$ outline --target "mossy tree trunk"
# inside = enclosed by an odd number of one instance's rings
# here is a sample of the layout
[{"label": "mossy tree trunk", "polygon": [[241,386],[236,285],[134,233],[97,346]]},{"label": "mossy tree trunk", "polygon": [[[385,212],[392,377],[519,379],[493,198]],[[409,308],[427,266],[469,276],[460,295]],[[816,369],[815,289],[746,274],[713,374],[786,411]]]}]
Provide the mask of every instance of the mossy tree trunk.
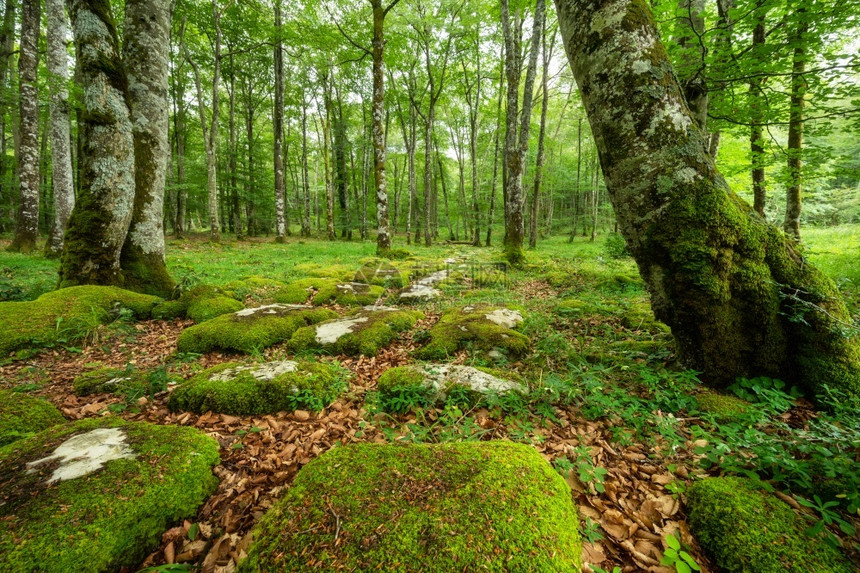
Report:
[{"label": "mossy tree trunk", "polygon": [[706,380],[716,385],[731,383],[736,377],[766,375],[801,384],[814,394],[823,383],[855,393],[860,389],[860,348],[845,332],[852,321],[834,283],[806,262],[777,228],[768,225],[730,189],[716,169],[702,133],[690,113],[660,38],[650,8],[645,0],[556,0],[564,42],[594,134],[607,184],[621,230],[647,284],[656,316],[671,326],[681,357],[688,366],[704,372]]},{"label": "mossy tree trunk", "polygon": [[100,0],[67,0],[77,54],[77,76],[82,92],[79,131],[81,141],[79,163],[80,189],[77,202],[68,223],[60,270],[60,287],[84,284],[121,284],[120,254],[131,220],[135,191],[134,137],[130,112],[128,86],[119,51],[119,44],[110,5]]},{"label": "mossy tree trunk", "polygon": [[167,298],[172,294],[176,285],[166,269],[163,221],[163,207],[168,157],[170,152],[168,138],[168,87],[170,27],[171,20],[169,0],[126,0],[125,11],[123,54],[129,86],[129,94],[133,120],[135,174],[135,195],[132,219],[121,254],[121,264],[124,288]]},{"label": "mossy tree trunk", "polygon": [[72,173],[69,94],[68,90],[69,72],[69,65],[66,41],[68,29],[64,0],[46,0],[47,32],[47,60],[50,79],[50,126],[54,216],[52,227],[45,249],[46,257],[60,257],[63,247],[63,239],[68,219],[74,206],[75,197]]},{"label": "mossy tree trunk", "polygon": [[19,201],[16,230],[9,250],[17,252],[30,252],[35,249],[38,236],[40,175],[39,164],[40,153],[38,140],[39,122],[39,107],[37,83],[37,74],[39,55],[38,47],[40,32],[41,8],[40,0],[29,0],[22,3],[21,18],[21,31],[19,55],[19,100],[20,120],[18,153]]}]

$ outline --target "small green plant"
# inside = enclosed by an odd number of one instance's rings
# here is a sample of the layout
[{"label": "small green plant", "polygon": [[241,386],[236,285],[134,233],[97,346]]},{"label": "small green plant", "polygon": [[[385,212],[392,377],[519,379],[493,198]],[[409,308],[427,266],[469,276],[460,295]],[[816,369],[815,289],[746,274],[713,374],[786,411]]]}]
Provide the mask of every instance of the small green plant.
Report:
[{"label": "small green plant", "polygon": [[[833,524],[837,525],[842,532],[849,536],[853,536],[857,530],[851,524],[842,519],[837,510],[840,504],[838,501],[830,501],[824,502],[818,495],[814,495],[812,500],[808,500],[800,497],[795,496],[796,501],[800,504],[813,510],[818,513],[820,517],[811,527],[806,530],[806,534],[813,537],[823,534],[826,540],[836,547],[842,545],[836,536],[826,529],[829,525]],[[805,516],[810,519],[815,520],[815,518],[810,516]]]},{"label": "small green plant", "polygon": [[585,520],[580,522],[580,535],[583,540],[588,543],[595,543],[603,539],[604,537],[600,530],[600,526],[589,517],[586,516]]},{"label": "small green plant", "polygon": [[606,238],[604,245],[604,250],[607,256],[613,259],[622,259],[630,256],[626,241],[620,233],[610,233]]},{"label": "small green plant", "polygon": [[678,573],[690,573],[693,571],[701,571],[701,567],[688,552],[689,547],[683,546],[678,536],[671,533],[666,536],[665,541],[668,546],[660,562],[664,566],[673,566]]},{"label": "small green plant", "polygon": [[593,492],[599,493],[603,493],[605,489],[604,483],[608,470],[593,463],[588,447],[580,446],[574,449],[574,453],[576,458],[575,468],[580,482],[592,488]]},{"label": "small green plant", "polygon": [[673,498],[678,499],[678,497],[686,491],[686,485],[684,481],[676,480],[665,485],[665,489],[673,494]]}]

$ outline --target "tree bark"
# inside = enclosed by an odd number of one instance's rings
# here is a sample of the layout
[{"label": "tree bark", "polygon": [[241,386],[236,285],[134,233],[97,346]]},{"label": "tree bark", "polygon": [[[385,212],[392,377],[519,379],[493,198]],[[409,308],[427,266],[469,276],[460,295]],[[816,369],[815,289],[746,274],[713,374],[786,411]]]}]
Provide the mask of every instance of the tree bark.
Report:
[{"label": "tree bark", "polygon": [[16,229],[13,240],[8,250],[27,253],[34,250],[38,239],[40,174],[39,165],[39,119],[37,77],[39,54],[38,47],[41,25],[41,0],[29,0],[22,3],[21,18],[21,34],[18,66],[19,74],[19,109],[20,119],[18,152],[19,202]]},{"label": "tree bark", "polygon": [[75,40],[78,70],[77,75],[82,92],[79,131],[81,142],[79,160],[80,190],[77,202],[68,222],[60,270],[60,287],[84,284],[121,284],[120,255],[131,220],[135,193],[134,137],[129,105],[128,84],[122,64],[113,16],[110,11],[110,5],[99,0],[68,0],[69,13]]},{"label": "tree bark", "polygon": [[496,126],[493,138],[493,173],[490,188],[490,201],[488,217],[488,223],[485,244],[488,247],[492,246],[492,235],[495,213],[496,191],[496,185],[498,177],[500,137],[502,126],[502,118],[501,114],[504,90],[504,84],[505,76],[502,69],[504,62],[504,45],[500,59],[499,82],[497,103]]},{"label": "tree bark", "polygon": [[543,174],[546,127],[548,107],[548,85],[549,65],[555,38],[548,49],[544,30],[542,34],[543,54],[542,85],[543,97],[541,107],[541,114],[536,162],[529,225],[529,248],[535,248],[537,241],[541,183]]},{"label": "tree bark", "polygon": [[739,377],[771,376],[802,385],[814,396],[824,383],[853,394],[860,390],[860,347],[844,333],[852,321],[834,283],[809,264],[776,229],[767,225],[726,185],[706,147],[705,139],[690,113],[660,39],[651,11],[645,0],[556,0],[564,43],[594,133],[609,193],[623,234],[649,290],[655,315],[672,328],[680,357],[687,366],[703,372],[705,380],[715,385],[727,385]]},{"label": "tree bark", "polygon": [[802,185],[803,181],[802,164],[802,151],[804,124],[804,113],[806,89],[806,80],[804,76],[807,58],[806,33],[809,24],[805,21],[806,11],[802,8],[797,10],[796,15],[800,20],[792,37],[793,55],[787,153],[787,164],[789,176],[789,184],[786,191],[786,210],[784,224],[785,233],[796,241],[800,242],[800,220],[802,208]]},{"label": "tree bark", "polygon": [[301,116],[302,138],[301,152],[302,170],[303,206],[301,220],[301,236],[306,238],[311,236],[311,226],[310,219],[311,203],[309,179],[307,140],[307,103],[305,93],[305,88],[303,85],[302,94],[302,105]]},{"label": "tree bark", "polygon": [[171,17],[169,0],[126,0],[125,11],[123,54],[129,85],[129,97],[133,122],[135,174],[135,195],[132,219],[121,255],[124,288],[167,298],[172,294],[176,285],[166,269],[163,218],[164,197],[169,150],[168,133],[169,117],[168,104],[169,46]]},{"label": "tree bark", "polygon": [[59,257],[63,248],[63,237],[69,217],[74,206],[75,197],[72,172],[70,122],[70,111],[68,85],[70,75],[66,39],[68,32],[67,17],[63,0],[46,0],[47,32],[47,59],[50,78],[50,124],[54,219],[44,253],[49,257]]},{"label": "tree bark", "polygon": [[[751,115],[750,137],[751,159],[751,172],[754,200],[754,209],[760,216],[765,217],[766,195],[765,150],[765,141],[763,136],[764,108],[765,102],[762,92],[762,77],[755,76],[750,82],[749,93],[750,100],[749,107]],[[760,3],[757,7],[757,20],[753,33],[752,44],[753,56],[759,55],[766,41],[765,17],[766,13]]]},{"label": "tree bark", "polygon": [[323,126],[323,132],[322,136],[323,144],[323,160],[324,166],[325,188],[326,219],[327,239],[331,241],[336,240],[336,236],[334,224],[334,193],[332,181],[331,148],[332,137],[331,132],[332,99],[331,94],[331,87],[333,80],[333,69],[330,67],[326,73],[323,81],[324,103],[324,109],[322,113],[321,122]]},{"label": "tree bark", "polygon": [[275,16],[275,26],[277,37],[274,50],[274,76],[275,86],[273,120],[274,142],[273,158],[275,179],[275,204],[276,234],[275,241],[282,244],[285,240],[286,232],[284,169],[282,152],[283,142],[284,99],[283,54],[281,0],[275,0],[274,4]]},{"label": "tree bark", "polygon": [[579,204],[579,198],[581,194],[580,184],[581,182],[581,166],[582,162],[581,158],[582,128],[583,117],[578,118],[577,135],[577,157],[576,180],[576,184],[574,192],[572,226],[570,237],[568,242],[572,244],[576,236],[578,226]]}]

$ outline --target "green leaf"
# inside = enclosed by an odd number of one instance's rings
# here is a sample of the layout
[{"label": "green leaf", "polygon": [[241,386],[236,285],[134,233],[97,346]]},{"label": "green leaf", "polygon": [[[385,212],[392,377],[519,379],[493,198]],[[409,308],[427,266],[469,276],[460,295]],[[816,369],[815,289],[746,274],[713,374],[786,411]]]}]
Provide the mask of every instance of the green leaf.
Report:
[{"label": "green leaf", "polygon": [[681,573],[691,573],[691,569],[686,563],[682,561],[679,561],[675,563],[676,572]]},{"label": "green leaf", "polygon": [[677,552],[681,547],[679,539],[673,534],[669,534],[666,538],[666,541],[669,547]]},{"label": "green leaf", "polygon": [[681,559],[689,565],[692,570],[699,571],[702,569],[701,568],[690,554],[685,551],[681,551],[680,554]]}]

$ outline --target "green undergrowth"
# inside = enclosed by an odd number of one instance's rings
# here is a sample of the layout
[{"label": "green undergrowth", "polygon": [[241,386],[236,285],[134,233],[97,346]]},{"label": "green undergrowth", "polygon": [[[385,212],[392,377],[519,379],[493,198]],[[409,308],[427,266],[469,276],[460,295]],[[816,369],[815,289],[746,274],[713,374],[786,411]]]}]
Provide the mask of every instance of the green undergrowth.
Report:
[{"label": "green undergrowth", "polygon": [[269,379],[259,379],[253,375],[253,364],[231,363],[223,364],[204,371],[178,386],[170,395],[169,408],[174,411],[191,411],[201,413],[209,411],[234,415],[260,415],[302,409],[316,411],[323,410],[348,388],[348,371],[335,364],[319,362],[301,361],[293,372],[284,373]]},{"label": "green undergrowth", "polygon": [[339,570],[439,573],[454,571],[486,571],[579,572],[581,548],[576,526],[577,517],[568,486],[532,447],[508,442],[485,442],[435,445],[398,445],[354,444],[333,449],[304,467],[285,496],[265,515],[254,532],[254,543],[239,568],[241,572]]},{"label": "green undergrowth", "polygon": [[[6,502],[0,506],[0,560],[7,571],[41,571],[53,573],[76,571],[113,571],[137,566],[146,555],[157,547],[164,531],[181,520],[193,518],[199,506],[214,490],[218,482],[211,469],[219,461],[217,441],[192,428],[127,422],[115,417],[105,417],[56,426],[25,440],[20,440],[0,450],[0,496]],[[50,455],[56,447],[71,437],[100,428],[121,428],[135,457],[108,461],[103,468],[83,477],[56,482],[45,487],[57,463],[38,464],[35,472],[26,472],[26,464]]]},{"label": "green undergrowth", "polygon": [[[362,309],[345,317],[298,329],[290,340],[290,348],[296,352],[317,352],[337,355],[338,354],[376,356],[379,351],[391,343],[399,333],[413,327],[424,315],[420,311],[388,309],[374,310]],[[337,334],[326,337],[325,333],[330,330],[337,331],[337,327],[342,324],[349,325]]]},{"label": "green undergrowth", "polygon": [[53,425],[64,423],[65,419],[58,409],[45,399],[30,396],[24,393],[5,390],[0,390],[0,447],[20,439],[28,437]]}]

